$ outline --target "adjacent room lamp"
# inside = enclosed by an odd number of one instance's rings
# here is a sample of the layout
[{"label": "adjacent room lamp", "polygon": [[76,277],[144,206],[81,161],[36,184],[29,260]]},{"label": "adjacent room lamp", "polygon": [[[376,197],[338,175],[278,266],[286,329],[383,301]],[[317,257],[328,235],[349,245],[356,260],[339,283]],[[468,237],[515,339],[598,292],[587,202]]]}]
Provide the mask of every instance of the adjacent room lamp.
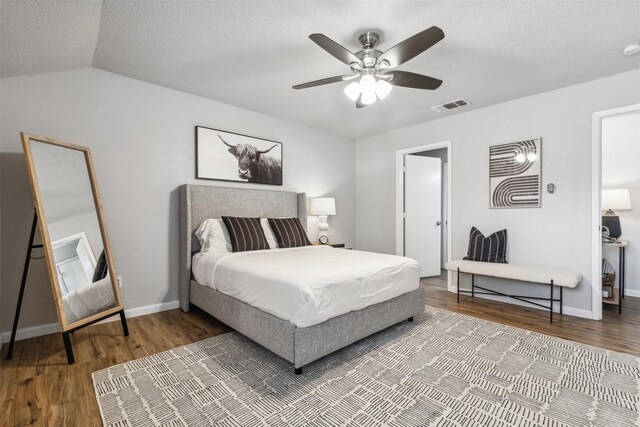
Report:
[{"label": "adjacent room lamp", "polygon": [[324,244],[328,243],[327,231],[329,227],[327,221],[328,215],[336,215],[335,202],[335,198],[312,198],[310,205],[310,214],[319,217],[318,229],[319,231],[319,242]]},{"label": "adjacent room lamp", "polygon": [[622,235],[621,230],[619,217],[615,214],[614,210],[630,210],[631,208],[629,189],[607,189],[602,191],[602,209],[607,211],[602,215],[602,225],[608,228],[610,236],[617,239]]}]

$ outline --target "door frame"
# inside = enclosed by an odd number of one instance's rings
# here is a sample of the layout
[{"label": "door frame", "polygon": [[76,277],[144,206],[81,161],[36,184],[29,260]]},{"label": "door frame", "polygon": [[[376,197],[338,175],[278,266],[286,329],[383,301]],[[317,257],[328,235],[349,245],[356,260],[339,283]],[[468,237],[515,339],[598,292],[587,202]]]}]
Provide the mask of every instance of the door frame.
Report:
[{"label": "door frame", "polygon": [[96,267],[97,261],[87,236],[85,232],[81,231],[80,233],[73,234],[51,242],[52,249],[57,249],[58,247],[66,245],[75,241],[80,241],[84,247],[89,256],[94,268]]},{"label": "door frame", "polygon": [[[396,255],[404,256],[404,219],[403,215],[404,211],[404,156],[410,154],[444,148],[447,150],[447,161],[448,165],[447,172],[447,207],[447,259],[452,260],[452,246],[451,242],[452,232],[452,214],[451,198],[452,190],[452,154],[451,139],[445,141],[396,150],[396,195],[395,212],[396,244]],[[448,290],[453,292],[452,286],[451,273],[448,271],[447,276]]]},{"label": "door frame", "polygon": [[601,265],[602,254],[601,233],[601,214],[602,210],[601,205],[602,169],[602,121],[607,118],[630,114],[640,113],[640,104],[631,105],[592,113],[592,219],[591,223],[592,247],[592,318],[595,320],[602,320],[602,314]]}]

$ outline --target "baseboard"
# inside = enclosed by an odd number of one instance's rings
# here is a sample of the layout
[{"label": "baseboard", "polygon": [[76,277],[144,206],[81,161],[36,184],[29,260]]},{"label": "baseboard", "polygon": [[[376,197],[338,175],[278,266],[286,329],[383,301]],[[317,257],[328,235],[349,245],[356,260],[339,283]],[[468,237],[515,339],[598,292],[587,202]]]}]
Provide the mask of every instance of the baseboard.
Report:
[{"label": "baseboard", "polygon": [[[127,318],[132,318],[150,314],[156,313],[173,309],[179,308],[179,300],[174,300],[176,301],[172,301],[155,304],[139,307],[129,309],[125,309],[125,313]],[[114,316],[97,323],[103,323],[115,321],[119,321],[120,320],[119,316]]]},{"label": "baseboard", "polygon": [[172,301],[149,305],[125,310],[127,317],[136,317],[148,314],[150,314],[179,308],[179,300]]},{"label": "baseboard", "polygon": [[566,314],[572,316],[584,318],[593,320],[593,314],[591,310],[588,310],[580,309],[572,307],[564,306],[563,309],[563,314]]},{"label": "baseboard", "polygon": [[[523,307],[537,309],[541,311],[546,311],[548,315],[548,309],[532,305],[515,299],[497,295],[477,295],[473,298],[487,299],[488,300],[506,303]],[[591,310],[580,309],[563,305],[563,314],[593,320],[593,315]],[[555,302],[554,305],[554,315],[559,312],[559,303]],[[453,293],[457,293],[457,289],[454,285],[448,290]],[[460,295],[470,296],[470,294],[462,294]]]},{"label": "baseboard", "polygon": [[[18,341],[35,337],[52,334],[61,331],[58,322],[48,324],[32,326],[18,329],[16,332],[16,341]],[[1,343],[5,343],[10,341],[11,335],[11,331],[5,331],[0,334]]]},{"label": "baseboard", "polygon": [[629,289],[625,287],[624,292],[625,292],[625,296],[636,297],[640,297],[640,290]]},{"label": "baseboard", "polygon": [[[179,300],[166,302],[128,309],[125,309],[126,318],[132,318],[144,315],[156,313],[178,308],[179,306]],[[18,329],[16,333],[16,341],[27,339],[59,332],[60,330],[58,323],[49,323],[51,324],[40,325],[22,328]],[[10,341],[11,331],[5,331],[0,334],[0,344],[5,343]],[[120,320],[120,316],[112,316],[98,323],[104,323]]]}]

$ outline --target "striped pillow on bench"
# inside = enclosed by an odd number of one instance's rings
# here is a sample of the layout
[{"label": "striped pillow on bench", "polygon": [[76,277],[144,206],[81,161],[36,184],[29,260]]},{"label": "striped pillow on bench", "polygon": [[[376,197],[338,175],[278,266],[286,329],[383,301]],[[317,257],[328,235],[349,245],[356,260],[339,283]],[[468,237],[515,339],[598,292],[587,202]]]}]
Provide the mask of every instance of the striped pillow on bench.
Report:
[{"label": "striped pillow on bench", "polygon": [[462,258],[465,260],[498,263],[507,263],[506,257],[507,241],[507,230],[505,229],[495,232],[486,237],[475,227],[471,227],[467,257]]}]

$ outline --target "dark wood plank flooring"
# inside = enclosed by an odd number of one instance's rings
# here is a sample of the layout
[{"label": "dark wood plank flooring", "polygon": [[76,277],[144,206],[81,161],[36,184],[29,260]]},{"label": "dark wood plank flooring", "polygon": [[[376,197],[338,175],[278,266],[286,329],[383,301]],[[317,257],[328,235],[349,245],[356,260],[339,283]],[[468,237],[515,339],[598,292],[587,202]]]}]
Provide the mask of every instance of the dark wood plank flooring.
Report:
[{"label": "dark wood plank flooring", "polygon": [[625,297],[623,305],[623,314],[619,316],[617,306],[603,304],[603,321],[596,321],[565,315],[554,314],[554,321],[550,325],[548,312],[536,309],[461,295],[459,305],[456,295],[447,291],[446,273],[439,277],[425,278],[420,281],[425,290],[425,303],[437,307],[491,321],[538,332],[607,349],[640,356],[640,337],[637,332],[640,328],[640,298]]},{"label": "dark wood plank flooring", "polygon": [[[63,344],[59,333],[16,342],[13,361],[4,360],[7,344],[2,347],[0,365],[0,426],[38,425],[43,426],[99,426],[101,422],[91,380],[91,372],[113,365],[149,355],[230,331],[229,328],[197,309],[186,314],[178,309],[129,319],[130,337],[123,337],[119,322],[97,324],[76,332],[72,338],[76,360],[74,365],[67,365]],[[548,323],[548,316],[543,311],[463,296],[460,304],[456,304],[456,296],[446,291],[445,276],[421,280],[426,292],[425,301],[429,305],[513,326],[532,330],[608,349],[640,355],[640,340],[637,333],[640,327],[640,298],[625,298],[624,314],[619,317],[614,307],[604,306],[604,321],[598,322],[567,316],[558,316],[552,325]]]}]

